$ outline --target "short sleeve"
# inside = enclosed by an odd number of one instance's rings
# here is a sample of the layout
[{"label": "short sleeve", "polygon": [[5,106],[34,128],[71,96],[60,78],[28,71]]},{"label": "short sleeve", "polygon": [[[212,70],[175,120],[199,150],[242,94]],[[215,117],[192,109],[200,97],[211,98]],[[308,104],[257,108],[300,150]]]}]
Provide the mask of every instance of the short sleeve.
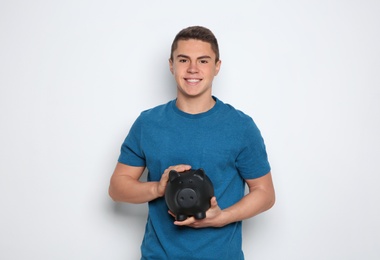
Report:
[{"label": "short sleeve", "polygon": [[267,174],[271,169],[268,159],[265,143],[260,131],[252,119],[250,119],[246,127],[242,136],[242,140],[243,144],[242,149],[236,160],[236,165],[241,175],[244,179],[252,179],[261,177]]},{"label": "short sleeve", "polygon": [[132,166],[145,166],[145,157],[141,147],[141,136],[142,122],[140,116],[134,123],[131,128],[121,147],[120,154],[119,159],[118,157],[118,162]]}]

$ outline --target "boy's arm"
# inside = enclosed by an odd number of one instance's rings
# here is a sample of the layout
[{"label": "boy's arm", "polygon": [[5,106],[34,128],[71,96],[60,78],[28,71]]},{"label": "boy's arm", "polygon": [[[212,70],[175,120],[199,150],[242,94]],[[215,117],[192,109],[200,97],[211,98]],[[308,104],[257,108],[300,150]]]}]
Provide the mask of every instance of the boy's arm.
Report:
[{"label": "boy's arm", "polygon": [[249,193],[246,195],[239,201],[235,204],[223,210],[219,207],[215,196],[211,200],[211,208],[206,213],[206,218],[201,220],[197,220],[193,217],[189,217],[184,221],[175,221],[174,224],[179,225],[187,225],[195,228],[210,227],[221,227],[234,222],[250,218],[269,209],[274,205],[275,199],[275,194],[271,174],[270,172],[260,178],[245,180],[249,188]]},{"label": "boy's arm", "polygon": [[137,167],[124,164],[118,162],[110,181],[109,192],[110,197],[115,201],[134,203],[141,203],[148,202],[164,195],[165,190],[167,183],[170,170],[176,170],[180,172],[190,169],[190,166],[186,165],[182,165],[172,166],[165,170],[161,177],[160,181],[142,182],[139,180],[142,175],[144,171],[145,167]]}]

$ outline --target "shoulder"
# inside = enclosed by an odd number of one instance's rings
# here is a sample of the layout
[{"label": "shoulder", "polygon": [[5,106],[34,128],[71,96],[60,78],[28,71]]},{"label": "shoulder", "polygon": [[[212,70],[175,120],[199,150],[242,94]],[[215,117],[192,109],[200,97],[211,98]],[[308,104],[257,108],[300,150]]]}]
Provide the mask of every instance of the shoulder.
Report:
[{"label": "shoulder", "polygon": [[143,111],[140,114],[137,120],[142,121],[149,121],[154,120],[152,121],[162,118],[163,116],[167,116],[168,112],[170,109],[174,101],[172,100],[164,104],[161,104]]},{"label": "shoulder", "polygon": [[261,132],[259,128],[253,118],[249,115],[241,110],[236,108],[230,104],[218,101],[222,103],[222,110],[221,108],[222,113],[224,128],[228,128],[238,134],[239,138],[244,142],[247,138],[251,138],[255,139],[261,137]]},{"label": "shoulder", "polygon": [[245,124],[248,123],[254,123],[252,117],[243,111],[236,108],[232,105],[228,103],[225,103],[218,99],[217,98],[217,102],[219,102],[221,107],[221,112],[225,115],[228,120],[234,120],[234,122],[239,123]]},{"label": "shoulder", "polygon": [[147,129],[145,130],[157,128],[161,126],[164,126],[168,124],[168,122],[171,122],[173,117],[173,113],[172,104],[174,101],[170,101],[166,103],[158,105],[154,107],[145,110],[141,112],[139,116],[136,119],[133,125],[133,128],[137,131],[142,131],[142,129]]}]

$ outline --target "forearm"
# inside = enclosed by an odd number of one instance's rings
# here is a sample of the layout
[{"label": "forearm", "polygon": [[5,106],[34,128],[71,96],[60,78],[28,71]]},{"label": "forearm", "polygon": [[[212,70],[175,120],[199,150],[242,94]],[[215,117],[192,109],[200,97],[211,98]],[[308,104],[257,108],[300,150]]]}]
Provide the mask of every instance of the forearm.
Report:
[{"label": "forearm", "polygon": [[189,226],[194,228],[213,227],[222,227],[231,223],[244,220],[252,217],[271,208],[274,204],[275,200],[275,193],[270,172],[265,175],[256,179],[251,179],[245,180],[249,189],[249,193],[243,197],[240,201],[229,207],[222,210],[219,206],[215,196],[210,201],[211,207],[206,213],[206,219],[198,220],[193,217],[188,218],[183,221],[175,221],[174,224],[181,226]]},{"label": "forearm", "polygon": [[250,218],[258,214],[267,210],[273,206],[274,202],[274,191],[272,190],[267,191],[262,189],[250,189],[250,193],[243,197],[240,201],[233,205],[223,210],[219,207],[215,197],[211,198],[211,205],[210,209],[206,213],[206,218],[201,220],[197,220],[193,217],[190,217],[183,221],[175,221],[174,224],[181,226],[189,226],[194,228],[213,227],[222,227],[229,224],[246,219]]},{"label": "forearm", "polygon": [[225,225],[231,223],[239,221],[253,217],[271,208],[274,204],[275,199],[274,197],[274,193],[259,189],[256,190],[249,193],[245,196],[238,202],[230,207],[223,210],[223,214],[222,214],[224,221]]},{"label": "forearm", "polygon": [[249,189],[249,193],[243,197],[240,201],[230,207],[223,210],[221,216],[222,214],[222,221],[226,224],[250,218],[259,214],[269,209],[274,205],[275,201],[275,193],[271,175],[270,171],[269,173],[261,177],[256,179],[246,180]]},{"label": "forearm", "polygon": [[117,163],[115,170],[111,178],[109,189],[109,194],[111,198],[115,201],[134,203],[143,203],[151,201],[155,199],[164,195],[167,183],[170,170],[175,170],[179,172],[182,172],[191,168],[191,165],[181,165],[171,166],[166,169],[162,175],[160,180],[158,181],[141,182],[140,179],[143,173],[145,167],[135,167],[120,163]]},{"label": "forearm", "polygon": [[161,196],[157,190],[158,182],[143,182],[134,179],[128,176],[114,176],[111,180],[109,190],[109,194],[111,198],[115,201],[123,202],[136,203],[143,203],[148,202],[157,198]]}]

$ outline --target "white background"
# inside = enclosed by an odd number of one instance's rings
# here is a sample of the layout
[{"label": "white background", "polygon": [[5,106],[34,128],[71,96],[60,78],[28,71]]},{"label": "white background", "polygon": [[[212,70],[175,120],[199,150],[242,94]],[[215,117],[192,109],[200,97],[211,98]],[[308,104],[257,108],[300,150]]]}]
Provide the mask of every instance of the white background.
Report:
[{"label": "white background", "polygon": [[291,259],[295,260],[380,259],[380,172],[378,167],[380,159],[380,2],[375,0],[263,1],[109,1],[41,1],[1,0],[0,5],[0,224],[0,258],[7,260],[19,259],[68,260],[138,259],[148,205],[132,205],[113,202],[108,196],[108,185],[123,141],[132,123],[142,110],[166,102],[175,97],[175,84],[168,68],[170,45],[176,33],[183,28],[192,25],[202,25],[210,28],[219,40],[222,63],[221,71],[214,83],[214,95],[252,116],[260,128],[266,141],[277,194],[277,204],[269,211],[244,222],[244,247],[246,259],[265,260]]}]

